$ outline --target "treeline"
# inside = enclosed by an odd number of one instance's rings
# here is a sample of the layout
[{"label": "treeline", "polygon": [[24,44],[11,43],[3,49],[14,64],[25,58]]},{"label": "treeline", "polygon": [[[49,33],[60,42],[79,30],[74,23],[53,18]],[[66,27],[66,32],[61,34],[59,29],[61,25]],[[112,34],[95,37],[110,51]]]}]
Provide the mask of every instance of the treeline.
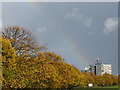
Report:
[{"label": "treeline", "polygon": [[114,75],[106,74],[102,76],[82,72],[72,65],[69,64],[64,62],[64,60],[61,56],[51,52],[47,52],[46,49],[47,48],[43,46],[39,46],[34,39],[31,33],[19,27],[8,27],[3,29],[2,36],[0,37],[1,43],[0,41],[1,53],[0,52],[1,60],[1,66],[2,70],[1,77],[2,88],[71,88],[76,87],[87,88],[89,83],[93,83],[94,87],[103,86],[109,86],[118,85],[118,77]]}]

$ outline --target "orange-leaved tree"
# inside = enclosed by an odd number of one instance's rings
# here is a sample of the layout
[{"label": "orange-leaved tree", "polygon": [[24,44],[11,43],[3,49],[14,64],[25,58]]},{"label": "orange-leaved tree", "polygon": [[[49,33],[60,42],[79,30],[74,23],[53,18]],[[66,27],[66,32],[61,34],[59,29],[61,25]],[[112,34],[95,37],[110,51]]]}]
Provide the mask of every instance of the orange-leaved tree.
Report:
[{"label": "orange-leaved tree", "polygon": [[13,77],[15,75],[16,63],[16,57],[15,50],[12,46],[10,41],[8,39],[4,38],[1,36],[0,37],[0,41],[1,55],[0,53],[1,57],[1,61],[2,75],[3,83],[2,81],[2,86],[5,88],[10,88],[11,87],[10,83],[13,82],[14,82]]},{"label": "orange-leaved tree", "polygon": [[38,51],[41,51],[46,48],[43,46],[38,46],[38,44],[35,39],[31,32],[27,30],[20,27],[14,26],[13,27],[11,26],[9,27],[4,27],[2,30],[2,36],[5,38],[9,39],[11,41],[12,45],[15,49],[15,51],[17,55],[21,55],[27,57],[25,56],[29,57],[27,56],[33,56],[34,55],[35,56],[36,55]]}]

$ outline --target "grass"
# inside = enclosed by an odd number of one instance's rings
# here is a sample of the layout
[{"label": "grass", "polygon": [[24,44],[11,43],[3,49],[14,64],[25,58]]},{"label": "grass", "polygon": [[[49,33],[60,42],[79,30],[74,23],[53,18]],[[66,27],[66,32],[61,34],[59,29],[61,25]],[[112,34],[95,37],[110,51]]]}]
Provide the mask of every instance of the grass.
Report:
[{"label": "grass", "polygon": [[[108,87],[99,87],[102,88],[118,88],[118,86],[110,86]],[[120,87],[119,86],[119,88],[120,88]]]}]

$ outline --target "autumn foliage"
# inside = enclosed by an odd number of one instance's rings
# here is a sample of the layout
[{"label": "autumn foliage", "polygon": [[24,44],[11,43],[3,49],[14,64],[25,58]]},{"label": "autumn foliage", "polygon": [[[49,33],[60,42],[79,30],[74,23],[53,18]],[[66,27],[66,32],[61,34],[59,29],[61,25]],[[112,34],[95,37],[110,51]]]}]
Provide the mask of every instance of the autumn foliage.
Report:
[{"label": "autumn foliage", "polygon": [[[2,66],[1,64],[2,70],[1,76],[2,82],[2,87],[5,88],[71,88],[76,87],[87,88],[89,83],[93,83],[94,87],[105,86],[110,86],[117,85],[118,83],[118,77],[114,75],[106,74],[101,76],[87,73],[84,72],[84,73],[79,70],[75,67],[74,66],[64,62],[64,59],[59,55],[54,54],[56,53],[50,52],[45,52],[37,51],[37,56],[35,57],[31,57],[27,56],[23,58],[22,57],[24,56],[20,55],[17,55],[19,54],[15,52],[20,50],[16,50],[17,48],[12,45],[11,39],[3,36],[0,37],[1,41],[0,43],[1,47],[1,52],[0,54],[2,59],[1,60]],[[21,47],[20,45],[19,47]],[[29,48],[30,50],[30,47]]]}]

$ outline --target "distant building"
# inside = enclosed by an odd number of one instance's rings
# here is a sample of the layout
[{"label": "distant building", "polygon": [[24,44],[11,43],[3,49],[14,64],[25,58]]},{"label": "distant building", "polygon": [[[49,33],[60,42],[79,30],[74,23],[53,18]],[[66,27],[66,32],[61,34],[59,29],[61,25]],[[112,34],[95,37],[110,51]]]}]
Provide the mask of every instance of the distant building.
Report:
[{"label": "distant building", "polygon": [[88,65],[90,66],[86,67],[84,72],[88,72],[88,73],[92,72],[96,75],[102,75],[106,73],[111,74],[112,74],[112,65],[110,64],[103,64],[100,60],[99,62],[99,58],[96,58],[97,61],[98,62],[92,65]]}]

